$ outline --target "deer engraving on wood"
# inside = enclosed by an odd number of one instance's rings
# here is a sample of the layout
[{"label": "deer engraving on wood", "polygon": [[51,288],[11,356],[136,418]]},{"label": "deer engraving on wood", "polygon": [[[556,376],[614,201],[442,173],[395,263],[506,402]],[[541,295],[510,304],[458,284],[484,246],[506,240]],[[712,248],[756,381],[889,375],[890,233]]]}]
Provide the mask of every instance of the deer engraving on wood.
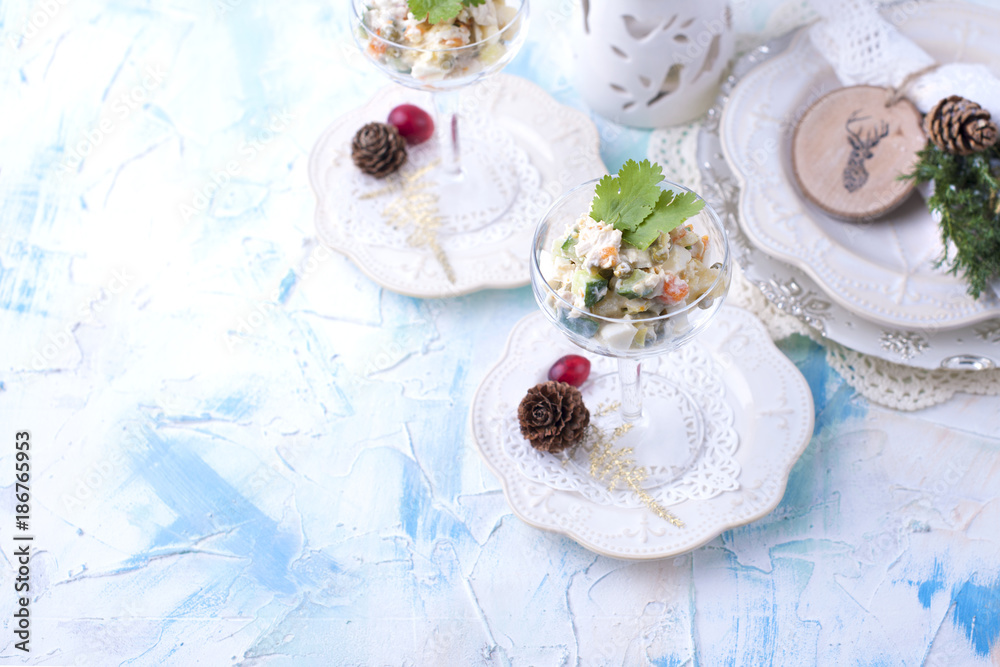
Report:
[{"label": "deer engraving on wood", "polygon": [[862,140],[860,131],[850,129],[851,125],[870,119],[870,116],[859,116],[860,110],[855,110],[846,122],[845,126],[852,149],[847,165],[843,173],[843,182],[846,189],[852,193],[858,190],[867,182],[869,175],[864,165],[865,161],[871,159],[874,155],[872,150],[889,132],[888,122],[880,121],[877,127],[869,128],[866,137]]}]

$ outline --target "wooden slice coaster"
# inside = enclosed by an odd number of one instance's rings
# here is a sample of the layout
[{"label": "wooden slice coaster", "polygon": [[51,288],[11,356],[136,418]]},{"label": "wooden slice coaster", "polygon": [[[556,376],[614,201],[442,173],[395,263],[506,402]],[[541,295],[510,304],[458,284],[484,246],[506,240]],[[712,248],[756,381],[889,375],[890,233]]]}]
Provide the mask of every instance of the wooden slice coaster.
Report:
[{"label": "wooden slice coaster", "polygon": [[927,141],[922,128],[922,116],[912,103],[904,98],[886,107],[890,91],[876,86],[853,86],[835,90],[818,100],[806,111],[794,132],[792,150],[793,171],[803,195],[834,217],[852,220],[872,219],[883,215],[902,203],[915,187],[913,181],[900,181],[898,177],[911,171],[918,160],[916,153],[925,147]]}]

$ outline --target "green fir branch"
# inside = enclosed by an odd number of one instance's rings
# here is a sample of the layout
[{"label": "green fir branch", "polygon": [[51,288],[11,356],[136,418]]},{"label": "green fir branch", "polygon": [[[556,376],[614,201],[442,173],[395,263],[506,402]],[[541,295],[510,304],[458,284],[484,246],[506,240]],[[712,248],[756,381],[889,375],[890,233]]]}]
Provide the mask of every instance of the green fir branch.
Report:
[{"label": "green fir branch", "polygon": [[[994,278],[1000,277],[1000,195],[1000,144],[978,153],[967,156],[952,155],[932,144],[918,153],[920,159],[913,171],[902,178],[923,182],[934,180],[934,192],[928,201],[929,208],[941,214],[941,234],[945,249],[936,266],[949,265],[949,273],[956,275],[963,274],[968,284],[968,293],[976,299]],[[952,258],[949,242],[956,248]]]}]

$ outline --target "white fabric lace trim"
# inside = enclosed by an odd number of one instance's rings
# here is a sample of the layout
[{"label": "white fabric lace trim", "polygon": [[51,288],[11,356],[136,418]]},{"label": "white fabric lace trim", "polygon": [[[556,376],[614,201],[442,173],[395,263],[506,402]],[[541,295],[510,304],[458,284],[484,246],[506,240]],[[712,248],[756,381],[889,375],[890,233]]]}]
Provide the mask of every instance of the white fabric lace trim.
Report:
[{"label": "white fabric lace trim", "polygon": [[846,86],[864,84],[887,87],[899,87],[910,74],[934,64],[934,59],[882,18],[872,3],[866,0],[813,0],[812,6],[824,19],[811,29],[810,36],[815,46],[834,69],[841,83]]},{"label": "white fabric lace trim", "polygon": [[[934,59],[882,17],[870,0],[812,0],[813,8],[825,19],[811,28],[810,36],[815,46],[833,67],[841,83],[846,86],[863,84],[897,88],[905,83],[904,91],[922,113],[926,113],[941,99],[950,95],[960,95],[976,102],[996,116],[1000,113],[1000,81],[982,64],[956,63],[944,65],[918,77],[910,84],[906,78],[936,63]],[[899,17],[905,19],[905,10]]]},{"label": "white fabric lace trim", "polygon": [[980,371],[958,371],[918,369],[891,363],[881,359],[862,354],[838,344],[827,341],[827,361],[850,385],[872,402],[901,410],[912,411],[946,402],[959,392],[988,396],[1000,396],[1000,369]]}]

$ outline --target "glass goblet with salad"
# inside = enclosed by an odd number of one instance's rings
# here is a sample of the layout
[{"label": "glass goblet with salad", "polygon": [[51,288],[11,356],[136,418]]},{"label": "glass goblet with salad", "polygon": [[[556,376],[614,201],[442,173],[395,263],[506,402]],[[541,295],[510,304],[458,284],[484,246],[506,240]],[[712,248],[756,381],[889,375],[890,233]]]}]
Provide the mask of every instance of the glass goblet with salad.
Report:
[{"label": "glass goblet with salad", "polygon": [[621,422],[632,425],[631,446],[647,441],[658,442],[674,429],[668,422],[676,411],[669,405],[643,406],[641,360],[674,351],[706,328],[721,306],[729,288],[732,269],[727,233],[715,211],[694,191],[663,179],[661,167],[646,160],[641,163],[629,160],[618,173],[577,186],[558,199],[539,222],[533,239],[531,276],[535,298],[544,314],[571,341],[594,354],[617,358],[619,395],[602,397],[601,403],[620,403]]}]

